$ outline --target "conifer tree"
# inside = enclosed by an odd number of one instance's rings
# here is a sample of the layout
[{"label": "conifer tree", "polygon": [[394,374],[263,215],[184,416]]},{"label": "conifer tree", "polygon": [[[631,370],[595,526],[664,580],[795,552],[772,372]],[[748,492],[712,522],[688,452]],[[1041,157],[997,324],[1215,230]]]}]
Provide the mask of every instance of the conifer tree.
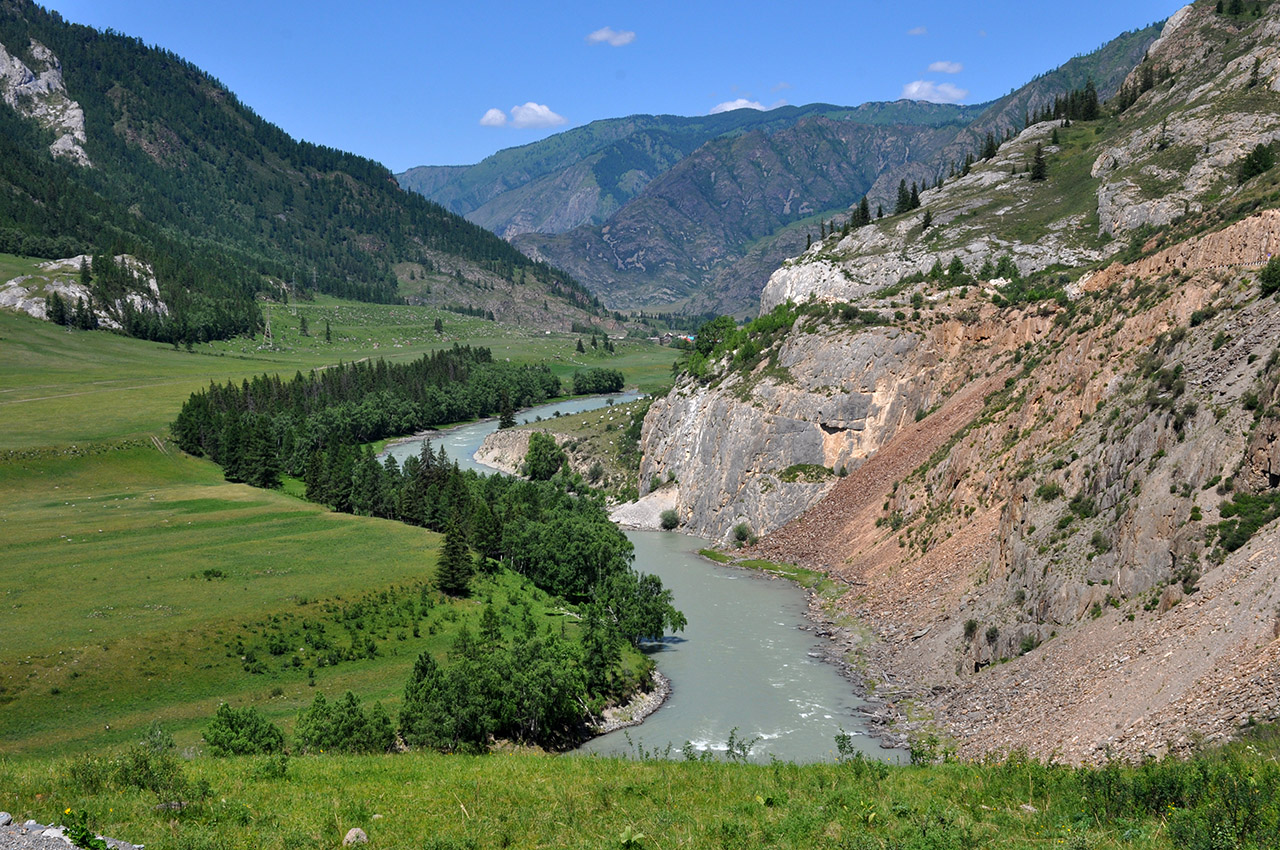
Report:
[{"label": "conifer tree", "polygon": [[439,590],[450,595],[459,596],[466,596],[472,572],[472,561],[462,534],[455,519],[450,525],[445,535],[445,540],[438,559],[436,577],[436,585]]},{"label": "conifer tree", "polygon": [[326,344],[331,343],[331,334],[330,323],[326,318],[325,325],[325,340]]},{"label": "conifer tree", "polygon": [[928,229],[932,224],[932,219],[933,219],[931,210],[925,210],[922,221],[922,232]]},{"label": "conifer tree", "polygon": [[859,205],[859,213],[860,225],[866,225],[871,223],[871,213],[868,198],[864,194]]},{"label": "conifer tree", "polygon": [[901,179],[897,194],[897,199],[894,210],[894,215],[899,215],[909,211],[912,209],[911,193],[907,186],[905,179]]},{"label": "conifer tree", "polygon": [[1038,182],[1046,180],[1047,176],[1047,166],[1041,145],[1037,144],[1030,173],[1030,180]]},{"label": "conifer tree", "polygon": [[911,189],[909,202],[911,211],[921,206],[921,203],[919,195],[919,191],[916,184],[913,182]]}]

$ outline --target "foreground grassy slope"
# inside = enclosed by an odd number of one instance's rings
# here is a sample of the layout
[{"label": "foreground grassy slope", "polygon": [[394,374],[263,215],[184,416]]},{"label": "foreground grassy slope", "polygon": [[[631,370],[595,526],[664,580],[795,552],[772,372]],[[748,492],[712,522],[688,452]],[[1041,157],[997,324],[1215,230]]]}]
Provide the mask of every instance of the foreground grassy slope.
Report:
[{"label": "foreground grassy slope", "polygon": [[289,761],[281,777],[278,760],[200,758],[184,765],[191,783],[208,782],[210,797],[179,812],[155,811],[155,794],[114,785],[92,790],[103,763],[52,761],[0,762],[0,805],[20,819],[66,820],[65,809],[89,812],[89,822],[105,833],[157,848],[252,848],[337,847],[350,827],[367,831],[371,847],[417,847],[439,850],[498,847],[619,848],[929,848],[1198,848],[1275,846],[1280,775],[1275,741],[1264,735],[1188,763],[1097,770],[1047,766],[1017,757],[982,765],[953,763],[928,767],[895,767],[858,761],[842,764],[766,765],[527,756],[456,757],[419,754],[371,757],[307,757]]},{"label": "foreground grassy slope", "polygon": [[[290,611],[314,612],[317,600],[346,597],[431,578],[440,536],[402,524],[337,514],[279,493],[226,483],[217,467],[170,450],[166,455],[149,444],[92,453],[51,452],[0,466],[0,524],[4,529],[5,570],[0,653],[0,752],[56,750],[70,752],[127,740],[152,718],[163,718],[193,744],[198,734],[183,735],[180,730],[203,721],[220,701],[270,703],[269,712],[291,714],[310,697],[303,671],[251,675],[225,645],[249,624]],[[400,692],[413,658],[433,640],[406,640],[401,654],[337,667],[319,683],[327,693],[350,687],[380,697]]]}]

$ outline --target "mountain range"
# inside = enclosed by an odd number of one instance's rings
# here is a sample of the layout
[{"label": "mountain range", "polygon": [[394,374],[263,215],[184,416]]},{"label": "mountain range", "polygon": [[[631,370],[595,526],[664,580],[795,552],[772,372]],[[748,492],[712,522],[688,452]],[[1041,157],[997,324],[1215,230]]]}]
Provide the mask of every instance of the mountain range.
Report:
[{"label": "mountain range", "polygon": [[899,181],[933,184],[982,147],[988,132],[1001,137],[1025,126],[1027,116],[1092,79],[1101,97],[1110,97],[1160,32],[1158,24],[1121,35],[1088,55],[1077,57],[993,102],[970,106],[904,101],[844,107],[821,104],[764,111],[744,110],[693,118],[641,115],[595,122],[536,143],[499,152],[470,167],[416,167],[396,176],[401,184],[502,235],[526,253],[569,271],[611,308],[751,314],[770,272],[819,234],[819,222],[846,215],[866,194],[873,205],[891,209]]}]

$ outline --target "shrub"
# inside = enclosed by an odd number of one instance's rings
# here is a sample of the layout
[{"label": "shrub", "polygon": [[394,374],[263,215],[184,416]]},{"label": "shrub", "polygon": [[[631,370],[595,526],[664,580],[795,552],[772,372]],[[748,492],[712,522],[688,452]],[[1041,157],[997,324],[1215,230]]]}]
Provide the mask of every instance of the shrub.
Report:
[{"label": "shrub", "polygon": [[749,524],[745,522],[741,522],[734,526],[733,531],[733,537],[739,546],[746,544],[753,544],[757,539]]},{"label": "shrub", "polygon": [[250,706],[237,710],[223,702],[218,708],[213,719],[204,731],[204,738],[213,756],[266,754],[279,752],[284,749],[284,739],[282,731],[276,726],[265,719],[255,707]]},{"label": "shrub", "polygon": [[978,620],[970,618],[964,623],[964,636],[966,640],[972,640],[977,633],[979,626]]},{"label": "shrub", "polygon": [[330,705],[321,693],[316,695],[311,706],[300,714],[295,731],[297,745],[304,751],[327,751],[349,753],[372,753],[387,752],[394,740],[394,732],[389,716],[379,703],[375,703],[367,714],[361,707],[354,693],[348,691],[342,700]]},{"label": "shrub", "polygon": [[668,531],[676,529],[680,523],[678,513],[673,509],[663,510],[660,516],[660,524],[662,529]]},{"label": "shrub", "polygon": [[1259,274],[1258,279],[1263,297],[1280,291],[1280,257],[1273,256]]},{"label": "shrub", "polygon": [[999,636],[999,630],[997,626],[993,625],[986,630],[985,636],[988,644],[994,644]]},{"label": "shrub", "polygon": [[1046,501],[1051,501],[1060,498],[1063,494],[1063,488],[1055,482],[1049,482],[1039,486],[1035,492],[1038,497]]}]

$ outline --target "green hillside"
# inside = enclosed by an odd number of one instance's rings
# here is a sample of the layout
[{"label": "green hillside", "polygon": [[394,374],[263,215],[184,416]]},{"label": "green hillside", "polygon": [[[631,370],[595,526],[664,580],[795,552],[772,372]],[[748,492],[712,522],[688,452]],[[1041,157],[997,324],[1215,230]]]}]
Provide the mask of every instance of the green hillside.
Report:
[{"label": "green hillside", "polygon": [[529,259],[493,235],[415,194],[403,192],[388,169],[368,159],[294,139],[253,113],[215,79],[179,57],[131,38],[69,23],[25,0],[0,2],[0,41],[13,56],[39,68],[32,41],[48,47],[60,61],[68,95],[82,106],[90,167],[54,158],[47,149],[55,134],[7,107],[0,112],[0,250],[51,258],[92,252],[131,253],[154,265],[173,319],[162,338],[223,338],[253,328],[260,321],[252,302],[257,292],[284,287],[376,302],[399,300],[396,263],[413,262],[431,269],[464,265],[457,276],[474,280],[487,275],[519,285],[534,299],[568,300],[579,311],[593,311],[593,299],[565,275]]}]

